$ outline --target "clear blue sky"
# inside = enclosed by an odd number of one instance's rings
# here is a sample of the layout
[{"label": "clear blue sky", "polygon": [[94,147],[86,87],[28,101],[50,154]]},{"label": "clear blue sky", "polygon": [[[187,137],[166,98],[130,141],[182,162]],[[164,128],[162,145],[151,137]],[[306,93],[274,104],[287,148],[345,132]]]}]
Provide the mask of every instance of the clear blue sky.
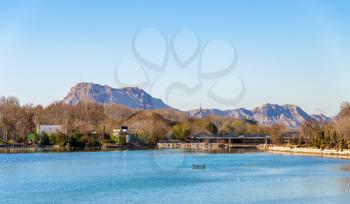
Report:
[{"label": "clear blue sky", "polygon": [[[251,108],[268,102],[282,104],[297,104],[310,113],[324,113],[333,116],[338,110],[341,102],[350,99],[350,1],[330,0],[284,0],[198,1],[119,1],[80,1],[76,0],[10,1],[2,0],[0,6],[0,95],[18,96],[22,103],[48,104],[55,100],[62,99],[72,86],[81,80],[119,87],[115,80],[114,73],[117,66],[122,60],[134,57],[132,50],[132,41],[136,33],[145,28],[156,28],[170,39],[181,30],[193,31],[200,39],[203,46],[212,39],[224,39],[231,42],[237,50],[238,60],[233,74],[242,78],[246,86],[246,93],[243,99],[237,104],[226,105],[211,101],[206,94],[197,94],[194,100],[179,91],[174,91],[171,105],[180,108],[196,108],[201,102],[203,107],[215,107],[225,109],[242,107]],[[224,83],[226,88],[221,88],[218,93],[225,96],[230,94],[237,81],[233,78]],[[178,81],[185,76],[174,70],[173,78]],[[175,63],[170,61],[170,70],[176,68]]]}]

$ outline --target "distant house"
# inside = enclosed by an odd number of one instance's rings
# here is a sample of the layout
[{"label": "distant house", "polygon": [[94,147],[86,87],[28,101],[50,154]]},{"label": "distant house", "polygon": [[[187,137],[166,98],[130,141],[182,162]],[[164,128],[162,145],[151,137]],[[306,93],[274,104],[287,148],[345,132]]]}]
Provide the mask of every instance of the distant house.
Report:
[{"label": "distant house", "polygon": [[117,136],[119,136],[124,135],[124,136],[128,134],[128,126],[121,126],[121,128],[119,129],[114,129],[112,135]]},{"label": "distant house", "polygon": [[66,129],[65,126],[61,125],[38,125],[37,128],[37,133],[38,135],[51,134],[62,132],[60,133],[66,133]]},{"label": "distant house", "polygon": [[120,129],[114,129],[112,135],[120,138],[124,138],[122,140],[126,142],[128,144],[136,143],[139,142],[137,137],[135,135],[131,134],[131,133],[128,128],[128,126],[121,126]]}]

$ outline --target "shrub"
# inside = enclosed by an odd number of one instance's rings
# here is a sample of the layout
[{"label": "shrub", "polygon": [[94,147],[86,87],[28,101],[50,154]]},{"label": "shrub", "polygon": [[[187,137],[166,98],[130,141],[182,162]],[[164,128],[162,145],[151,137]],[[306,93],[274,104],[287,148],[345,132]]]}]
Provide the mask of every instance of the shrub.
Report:
[{"label": "shrub", "polygon": [[91,135],[84,135],[80,138],[80,142],[83,143],[84,143],[85,147],[87,144],[87,146],[92,147],[99,146],[101,145],[95,136]]},{"label": "shrub", "polygon": [[170,133],[173,139],[174,138],[180,140],[186,140],[187,138],[191,133],[191,127],[189,123],[185,122],[181,123],[180,123],[174,126],[170,129]]},{"label": "shrub", "polygon": [[321,143],[319,139],[315,139],[313,145],[314,147],[320,149],[321,147]]},{"label": "shrub", "polygon": [[111,140],[117,144],[121,145],[125,145],[126,143],[126,137],[124,136],[117,136],[113,135],[111,138]]},{"label": "shrub", "polygon": [[55,134],[50,134],[49,137],[51,143],[57,145],[61,146],[65,146],[69,141],[69,137],[66,135],[62,133],[57,133]]},{"label": "shrub", "polygon": [[345,145],[345,141],[344,138],[341,138],[341,139],[339,143],[339,149],[342,151],[343,150]]},{"label": "shrub", "polygon": [[9,140],[7,143],[11,145],[15,144],[17,143],[13,140]]},{"label": "shrub", "polygon": [[214,136],[218,135],[218,129],[216,125],[212,122],[210,122],[207,126],[207,130]]},{"label": "shrub", "polygon": [[36,143],[38,140],[38,135],[34,133],[30,133],[29,135],[28,133],[27,140],[28,140],[33,143]]},{"label": "shrub", "polygon": [[50,140],[49,136],[45,133],[43,134],[38,136],[38,143],[42,145],[50,145]]}]

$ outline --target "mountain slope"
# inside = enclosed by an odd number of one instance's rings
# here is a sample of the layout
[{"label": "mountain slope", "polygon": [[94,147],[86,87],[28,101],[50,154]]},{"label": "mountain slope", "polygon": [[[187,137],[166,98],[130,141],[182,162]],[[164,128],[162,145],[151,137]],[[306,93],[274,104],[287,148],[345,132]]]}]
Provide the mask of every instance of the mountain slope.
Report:
[{"label": "mountain slope", "polygon": [[275,123],[285,124],[287,127],[294,128],[298,127],[302,122],[307,121],[312,119],[313,118],[309,115],[299,107],[295,105],[282,105],[282,106],[274,104],[265,104],[265,105],[258,107],[253,110],[254,115],[254,119],[258,121],[263,124],[268,125],[277,124]]},{"label": "mountain slope", "polygon": [[[130,87],[118,89],[91,83],[79,83],[73,87],[63,100],[63,102],[71,105],[75,105],[81,102],[91,101],[102,104],[117,104],[136,109],[158,109],[171,108],[161,100],[153,97],[141,89],[134,87]],[[284,105],[270,104],[268,103],[250,110],[242,108],[230,110],[210,109],[201,109],[191,110],[187,112],[183,112],[185,116],[187,113],[190,117],[203,118],[207,117],[211,115],[216,116],[220,116],[239,119],[252,119],[257,121],[261,124],[267,125],[271,125],[279,123],[285,125],[290,128],[297,128],[302,122],[310,120],[322,121],[326,122],[331,121],[331,118],[321,115],[310,115],[304,111],[299,106],[293,105]]]},{"label": "mountain slope", "polygon": [[171,108],[165,104],[161,99],[154,98],[143,90],[135,87],[130,87],[119,89],[115,89],[108,86],[104,86],[96,84],[90,83],[79,83],[73,87],[67,95],[63,100],[63,102],[71,105],[75,105],[81,102],[86,101],[90,101],[95,102],[101,104],[115,103],[116,104],[124,105],[130,108],[151,109]]},{"label": "mountain slope", "polygon": [[301,125],[302,122],[312,120],[327,122],[332,119],[323,115],[310,115],[304,111],[298,106],[294,105],[285,105],[269,104],[270,103],[257,107],[252,110],[248,110],[243,108],[231,110],[222,111],[217,109],[202,109],[192,110],[188,112],[191,117],[197,117],[202,118],[211,115],[223,116],[226,117],[240,119],[253,119],[264,125],[283,124],[290,128],[296,128]]}]

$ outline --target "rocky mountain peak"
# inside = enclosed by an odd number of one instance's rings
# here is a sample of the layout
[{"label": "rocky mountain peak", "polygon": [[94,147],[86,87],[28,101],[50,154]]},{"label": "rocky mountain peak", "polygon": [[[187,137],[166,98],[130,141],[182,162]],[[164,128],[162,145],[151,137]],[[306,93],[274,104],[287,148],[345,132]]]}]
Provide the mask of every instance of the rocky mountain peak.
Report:
[{"label": "rocky mountain peak", "polygon": [[131,108],[150,109],[154,109],[171,108],[161,100],[153,97],[143,90],[136,87],[129,87],[118,89],[113,88],[106,85],[102,85],[91,83],[82,82],[74,86],[63,100],[63,102],[68,104],[75,105],[79,103],[87,100],[102,104],[114,103],[127,106]]}]

